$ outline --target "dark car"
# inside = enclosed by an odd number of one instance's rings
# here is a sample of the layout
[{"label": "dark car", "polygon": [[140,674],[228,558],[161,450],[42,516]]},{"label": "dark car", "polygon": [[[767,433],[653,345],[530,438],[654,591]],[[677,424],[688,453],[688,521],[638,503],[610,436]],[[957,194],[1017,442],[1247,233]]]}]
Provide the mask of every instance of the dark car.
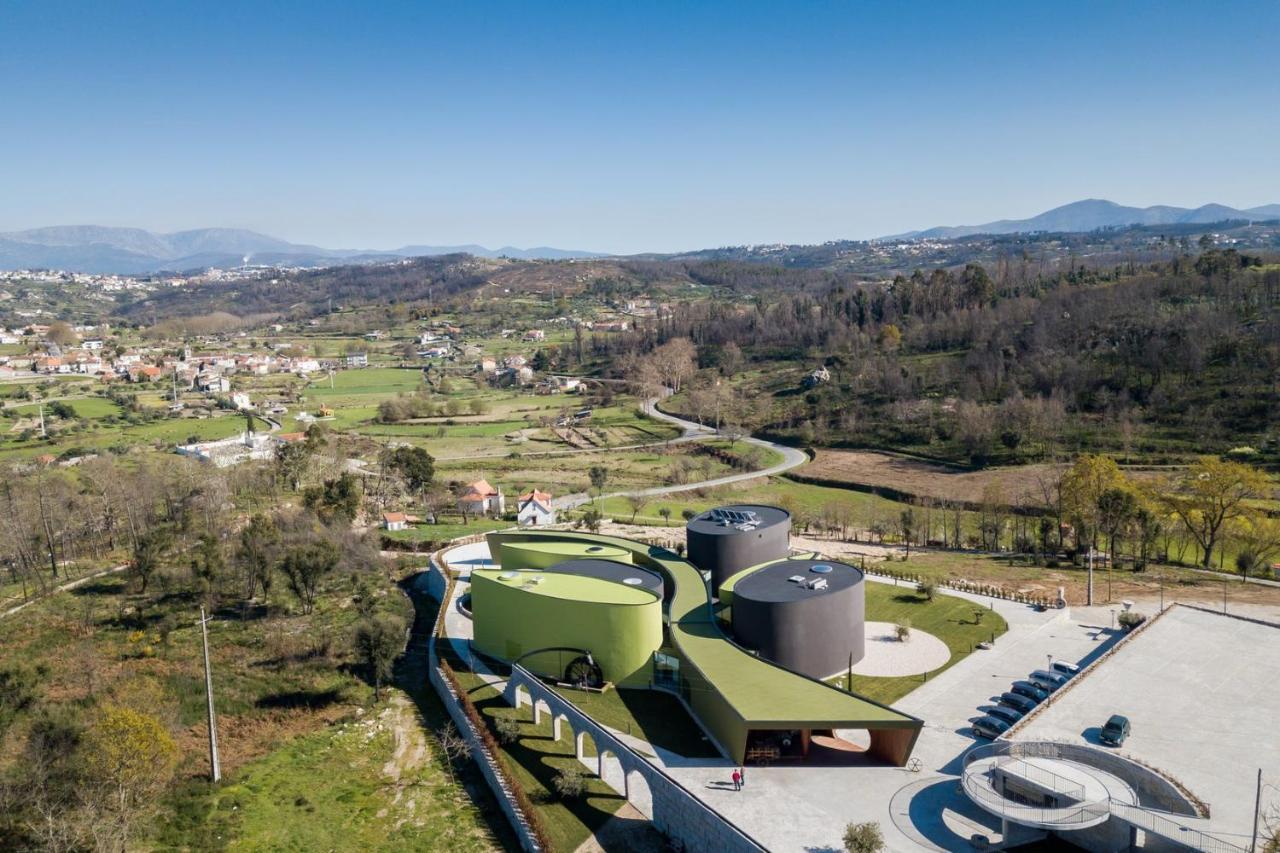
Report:
[{"label": "dark car", "polygon": [[989,716],[983,716],[972,723],[972,729],[975,734],[979,736],[994,740],[995,739],[1010,729],[1010,724],[1002,720]]},{"label": "dark car", "polygon": [[1122,715],[1112,715],[1101,729],[1100,738],[1103,743],[1112,746],[1121,746],[1131,731],[1130,721]]},{"label": "dark car", "polygon": [[1038,703],[1034,700],[1026,696],[1011,692],[1004,692],[999,698],[1000,703],[1013,708],[1023,714],[1028,713],[1036,707]]},{"label": "dark car", "polygon": [[1056,691],[1067,683],[1067,678],[1060,674],[1046,670],[1035,670],[1029,676],[1028,680],[1041,688],[1050,692]]},{"label": "dark car", "polygon": [[985,712],[990,716],[1011,724],[1018,722],[1024,715],[1015,709],[1004,705],[998,705],[991,708]]},{"label": "dark car", "polygon": [[1045,701],[1048,697],[1048,693],[1039,687],[1027,681],[1016,681],[1011,687],[1011,691],[1016,694],[1024,696],[1033,700],[1037,703]]}]

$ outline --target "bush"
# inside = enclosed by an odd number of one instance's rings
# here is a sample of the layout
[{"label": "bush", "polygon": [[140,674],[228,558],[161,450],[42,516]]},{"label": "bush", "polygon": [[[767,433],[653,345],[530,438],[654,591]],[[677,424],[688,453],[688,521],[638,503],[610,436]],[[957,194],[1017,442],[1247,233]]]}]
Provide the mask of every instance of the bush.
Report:
[{"label": "bush", "polygon": [[884,841],[882,832],[877,822],[867,822],[856,824],[848,824],[843,835],[844,849],[849,853],[876,853],[884,849]]},{"label": "bush", "polygon": [[1118,614],[1117,620],[1120,625],[1127,630],[1131,630],[1145,621],[1147,617],[1143,614],[1137,611],[1127,610]]},{"label": "bush", "polygon": [[925,579],[920,581],[917,587],[917,592],[928,601],[932,601],[936,592],[937,586],[936,581],[929,579]]},{"label": "bush", "polygon": [[586,775],[584,770],[575,764],[559,769],[553,781],[553,785],[558,795],[563,799],[579,799],[586,791]]},{"label": "bush", "polygon": [[905,621],[895,625],[895,630],[894,628],[896,639],[900,642],[905,642],[909,640],[911,631],[910,622]]},{"label": "bush", "polygon": [[503,715],[494,717],[494,726],[499,742],[505,745],[511,744],[517,741],[521,731],[519,722],[512,717]]}]

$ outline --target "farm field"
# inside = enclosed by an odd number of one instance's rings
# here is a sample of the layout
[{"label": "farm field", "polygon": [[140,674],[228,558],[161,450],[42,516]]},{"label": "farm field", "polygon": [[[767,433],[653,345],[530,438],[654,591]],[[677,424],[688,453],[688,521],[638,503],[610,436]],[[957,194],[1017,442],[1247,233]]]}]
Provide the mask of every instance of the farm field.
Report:
[{"label": "farm field", "polygon": [[1048,482],[1064,467],[1048,463],[973,471],[898,455],[874,451],[839,450],[818,448],[813,461],[793,472],[800,478],[810,477],[833,483],[846,483],[853,487],[888,490],[943,501],[979,503],[987,489],[994,487],[1004,494],[1007,504],[1042,502],[1041,481]]}]

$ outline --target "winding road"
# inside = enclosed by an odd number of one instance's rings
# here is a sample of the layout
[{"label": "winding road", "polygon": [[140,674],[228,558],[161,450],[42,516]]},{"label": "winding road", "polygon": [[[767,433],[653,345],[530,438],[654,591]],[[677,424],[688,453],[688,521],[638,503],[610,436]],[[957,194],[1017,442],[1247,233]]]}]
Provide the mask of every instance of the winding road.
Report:
[{"label": "winding road", "polygon": [[[755,437],[743,437],[739,441],[782,454],[782,462],[761,470],[739,473],[697,482],[607,493],[600,497],[605,498],[634,496],[643,497],[656,497],[735,483],[782,473],[806,463],[809,459],[805,453],[797,449]],[[720,434],[716,430],[660,411],[657,407],[658,399],[654,398],[645,402],[643,409],[646,414],[656,419],[681,427],[684,433],[673,442],[686,442],[712,438]],[[577,493],[564,496],[553,501],[557,510],[569,510],[588,503],[592,498],[586,493]]]}]

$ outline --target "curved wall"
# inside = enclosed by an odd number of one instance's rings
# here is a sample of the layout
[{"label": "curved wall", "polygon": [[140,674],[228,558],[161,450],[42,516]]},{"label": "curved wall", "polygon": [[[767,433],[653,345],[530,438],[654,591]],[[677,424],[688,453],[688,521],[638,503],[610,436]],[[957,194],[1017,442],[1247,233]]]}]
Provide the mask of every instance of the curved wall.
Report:
[{"label": "curved wall", "polygon": [[[824,679],[846,670],[851,661],[856,664],[865,655],[865,580],[861,571],[845,564],[821,561],[833,569],[832,574],[818,575],[807,571],[814,561],[787,560],[764,568],[735,584],[732,599],[731,623],[734,637],[741,645],[758,651],[762,657],[794,671],[816,678]],[[822,590],[808,590],[786,579],[791,575],[829,578],[830,586]]]},{"label": "curved wall", "polygon": [[686,530],[688,559],[701,570],[710,572],[712,592],[718,595],[721,584],[730,577],[744,569],[770,561],[786,558],[789,554],[790,514],[781,508],[759,505],[733,505],[722,509],[754,512],[760,517],[760,524],[752,529],[740,530],[735,527],[722,525],[712,519],[712,511],[702,513],[689,521]]},{"label": "curved wall", "polygon": [[497,549],[492,554],[503,568],[512,570],[545,569],[564,561],[582,559],[605,559],[626,563],[632,563],[631,553],[621,548],[589,542],[557,541],[512,541],[498,540]]},{"label": "curved wall", "polygon": [[[512,661],[529,652],[542,648],[563,647],[589,650],[609,682],[648,685],[653,652],[660,648],[663,638],[661,598],[653,593],[594,578],[575,578],[575,585],[588,595],[577,599],[548,595],[497,579],[496,571],[480,570],[471,572],[471,598],[475,650],[501,660]],[[556,661],[539,658],[528,662],[527,667],[545,677],[562,678],[564,672],[551,670]],[[615,589],[604,589],[601,601],[589,595],[596,585]],[[634,603],[619,603],[615,599],[623,591]]]}]

